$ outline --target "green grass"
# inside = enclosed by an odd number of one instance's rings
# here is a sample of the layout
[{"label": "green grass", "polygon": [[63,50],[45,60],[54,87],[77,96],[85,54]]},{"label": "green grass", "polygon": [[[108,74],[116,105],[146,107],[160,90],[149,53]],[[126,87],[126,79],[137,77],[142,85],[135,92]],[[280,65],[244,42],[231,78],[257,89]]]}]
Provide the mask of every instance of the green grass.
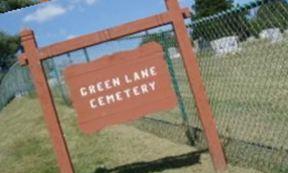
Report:
[{"label": "green grass", "polygon": [[[250,164],[270,172],[276,164],[284,165],[287,155],[277,154],[278,151],[287,153],[288,147],[287,140],[288,134],[283,132],[288,131],[288,42],[287,37],[283,42],[272,44],[266,40],[258,40],[254,42],[241,43],[242,50],[235,54],[229,54],[218,56],[211,52],[207,52],[198,54],[198,61],[201,71],[202,76],[209,99],[217,124],[218,130],[221,136],[251,143],[260,146],[265,146],[269,148],[273,148],[276,153],[271,157],[266,154],[254,152],[255,156],[248,158],[245,155],[245,150],[237,148],[229,148],[229,155],[233,155],[233,160],[229,161],[238,163],[249,160]],[[197,115],[195,105],[192,94],[189,90],[188,80],[185,74],[183,63],[179,60],[174,60],[173,63],[183,99],[189,116],[189,124],[195,127],[201,128]],[[178,116],[174,114],[170,114],[169,118],[164,116],[161,118],[170,122],[178,122],[176,118],[181,116],[178,110]],[[266,160],[263,166],[262,160]]]},{"label": "green grass", "polygon": [[[277,154],[278,150],[283,152],[288,149],[287,138],[288,125],[288,48],[287,40],[281,43],[271,44],[266,41],[259,41],[252,43],[241,44],[243,50],[234,55],[230,54],[218,57],[208,52],[198,55],[198,61],[200,65],[202,75],[216,121],[220,135],[226,137],[271,147],[277,152],[270,157],[263,158],[260,152],[248,158],[244,157],[243,151],[252,153],[253,149],[242,147],[229,150],[234,158],[231,162],[240,162],[248,159],[252,164],[263,159],[268,160],[269,166],[273,168],[273,163],[281,163],[277,169],[283,169],[282,162],[285,163],[281,157],[287,157],[283,154]],[[145,161],[152,162],[167,156],[176,156],[196,150],[185,145],[180,145],[139,130],[130,125],[113,126],[93,135],[83,135],[78,128],[75,113],[72,108],[66,107],[60,97],[59,89],[55,92],[57,103],[57,107],[76,171],[77,172],[92,172],[102,165],[109,168]],[[15,100],[6,108],[0,112],[0,171],[6,173],[29,172],[57,172],[58,170],[53,151],[38,102],[28,97],[19,100]],[[194,103],[182,62],[178,60],[172,60],[181,93],[189,118],[190,126],[201,127],[197,115]],[[201,163],[194,166],[163,170],[158,172],[212,172],[211,163],[207,154],[202,154]],[[177,108],[169,111],[153,114],[151,118],[167,121],[174,124],[182,124],[181,112]],[[230,172],[249,172],[248,170],[230,167]],[[166,131],[166,129],[159,127],[153,130]]]},{"label": "green grass", "polygon": [[[73,109],[57,103],[57,108],[59,112],[60,118],[76,172],[93,173],[98,167],[104,167],[108,169],[129,164],[137,163],[143,166],[144,162],[147,162],[143,169],[151,169],[152,165],[159,164],[156,172],[167,172],[171,173],[176,172],[190,172],[209,173],[213,170],[209,156],[206,152],[200,156],[200,163],[188,167],[186,162],[193,159],[189,157],[182,161],[184,165],[174,169],[167,169],[170,167],[163,158],[170,156],[176,161],[182,158],[178,155],[187,154],[196,150],[186,145],[180,145],[139,130],[130,125],[121,125],[113,126],[93,135],[85,135],[81,133],[76,123],[76,118]],[[5,108],[0,113],[0,170],[4,173],[51,173],[58,172],[58,169],[54,153],[38,102],[35,98],[25,97],[13,101]],[[251,173],[257,171],[239,168],[230,166],[229,168],[231,173],[239,173],[244,172]]]},{"label": "green grass", "polygon": [[[203,80],[217,125],[218,131],[225,140],[224,144],[227,154],[229,161],[241,165],[252,166],[269,172],[287,168],[287,154],[288,146],[287,142],[288,120],[288,36],[281,42],[273,44],[267,40],[257,40],[253,42],[247,42],[241,43],[242,50],[234,54],[229,54],[218,56],[211,52],[197,53],[197,59],[200,67]],[[173,59],[173,65],[180,90],[189,119],[189,124],[194,127],[201,128],[192,94],[190,90],[187,77],[184,69],[183,62],[179,59]],[[151,118],[166,121],[173,124],[182,124],[181,113],[177,108],[170,111],[158,113]],[[236,141],[240,141],[239,146],[243,141],[246,147],[237,146]],[[230,139],[236,140],[232,144],[228,146]]]},{"label": "green grass", "polygon": [[[287,131],[288,117],[288,46],[288,40],[278,43],[273,44],[264,40],[259,40],[252,43],[241,43],[242,50],[235,54],[229,54],[218,56],[211,52],[207,52],[198,54],[198,60],[201,70],[202,76],[217,123],[221,135],[247,141],[271,146],[279,149],[282,148],[288,149],[287,142],[283,141],[283,131]],[[198,121],[192,94],[189,89],[188,80],[185,74],[183,63],[179,60],[174,60],[173,63],[183,99],[192,125],[201,127]],[[180,117],[178,111],[178,116],[172,115],[166,120],[171,122],[171,116],[175,117]],[[180,122],[175,119],[174,122]]]}]

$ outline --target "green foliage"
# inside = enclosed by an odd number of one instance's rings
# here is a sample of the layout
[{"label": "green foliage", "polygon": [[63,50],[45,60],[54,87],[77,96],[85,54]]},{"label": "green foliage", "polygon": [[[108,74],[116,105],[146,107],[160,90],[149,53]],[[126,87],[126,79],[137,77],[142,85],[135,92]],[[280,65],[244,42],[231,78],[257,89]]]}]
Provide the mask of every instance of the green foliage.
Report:
[{"label": "green foliage", "polygon": [[[238,6],[228,11],[228,9],[225,10],[224,4],[221,12],[217,12],[216,7],[212,7],[209,12],[207,4],[206,7],[202,5],[203,10],[198,9],[198,12],[195,10],[195,14],[192,18],[194,24],[192,25],[193,31],[192,35],[193,39],[197,39],[201,38],[209,41],[217,39],[222,37],[236,35],[238,36],[240,41],[244,40],[248,37],[252,35],[258,37],[259,33],[263,30],[269,28],[280,28],[282,32],[288,28],[288,2],[285,0],[263,0],[258,2],[258,7],[256,8],[252,6],[245,6],[242,7]],[[195,22],[203,17],[207,17],[208,13],[210,18],[210,19],[205,18],[202,22]],[[257,13],[253,15],[248,13],[253,9]],[[198,7],[199,9],[201,3],[197,1],[198,3]],[[193,7],[195,8],[196,4]],[[213,15],[213,11],[215,12]],[[221,30],[221,32],[218,31]]]},{"label": "green foliage", "polygon": [[[198,23],[194,25],[193,26],[193,30],[192,35],[193,39],[197,39],[201,38],[210,41],[221,38],[221,37],[230,36],[238,36],[240,40],[244,40],[250,35],[249,28],[249,22],[246,16],[246,12],[230,12],[232,13],[227,13],[218,17],[213,18],[213,19]],[[220,33],[219,30],[223,30]]]},{"label": "green foliage", "polygon": [[[217,39],[222,37],[236,35],[242,40],[246,38],[249,34],[247,26],[247,20],[245,12],[229,12],[231,13],[226,13],[207,21],[199,23],[193,27],[192,37],[195,39],[201,38],[209,41]],[[192,17],[193,21],[206,17],[211,16],[230,9],[233,8],[233,0],[196,0],[194,5],[192,7],[196,13]],[[223,32],[218,32],[219,28],[223,28]]]},{"label": "green foliage", "polygon": [[191,7],[194,9],[195,13],[196,14],[192,16],[193,20],[198,19],[216,14],[217,13],[224,11],[233,7],[233,0],[195,0],[195,4]]},{"label": "green foliage", "polygon": [[257,33],[261,32],[263,29],[272,28],[279,28],[282,30],[284,30],[288,28],[288,20],[287,22],[288,14],[288,5],[287,1],[283,0],[264,0],[268,2],[265,3],[260,6],[256,16],[251,22]]},{"label": "green foliage", "polygon": [[19,36],[12,36],[0,31],[0,67],[5,70],[6,69],[8,69],[16,60],[16,53],[19,49],[20,45],[20,40]]},{"label": "green foliage", "polygon": [[159,32],[157,33],[153,33],[148,35],[143,38],[141,45],[145,44],[146,43],[154,41],[160,44],[161,44],[164,49],[164,50],[168,50],[169,47],[171,47],[171,45],[176,45],[176,41],[177,43],[175,36],[170,32]]},{"label": "green foliage", "polygon": [[24,7],[36,4],[38,2],[31,0],[0,0],[0,13],[8,12],[9,11]]}]

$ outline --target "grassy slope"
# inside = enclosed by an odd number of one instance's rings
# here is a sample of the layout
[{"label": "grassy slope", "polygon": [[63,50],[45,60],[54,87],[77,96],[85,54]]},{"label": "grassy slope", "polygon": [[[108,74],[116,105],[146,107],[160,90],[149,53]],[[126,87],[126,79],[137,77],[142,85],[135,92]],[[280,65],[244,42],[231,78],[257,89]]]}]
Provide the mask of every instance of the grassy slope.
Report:
[{"label": "grassy slope", "polygon": [[[58,109],[61,116],[60,117],[74,164],[77,172],[92,172],[98,167],[102,165],[109,168],[142,161],[150,162],[164,157],[185,154],[194,150],[194,149],[187,146],[175,144],[169,141],[157,137],[151,134],[145,133],[130,126],[123,125],[115,126],[106,129],[96,134],[90,136],[82,135],[76,125],[75,115],[72,109],[58,105]],[[23,98],[19,100],[15,100],[3,110],[0,114],[0,171],[4,173],[21,173],[58,172],[58,170],[53,151],[43,120],[40,107],[36,99],[27,98]],[[163,170],[163,172],[192,172],[205,173],[213,172],[210,160],[208,154],[202,154],[200,164],[196,164],[192,166],[175,169]],[[229,172],[237,173],[244,172],[256,172],[252,170],[247,170],[231,167]]]}]

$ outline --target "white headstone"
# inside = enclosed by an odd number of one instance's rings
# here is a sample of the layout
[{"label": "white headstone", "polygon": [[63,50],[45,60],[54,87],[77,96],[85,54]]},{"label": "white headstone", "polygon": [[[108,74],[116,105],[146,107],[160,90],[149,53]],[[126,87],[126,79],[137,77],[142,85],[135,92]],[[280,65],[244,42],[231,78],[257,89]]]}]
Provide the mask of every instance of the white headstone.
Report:
[{"label": "white headstone", "polygon": [[169,49],[168,47],[168,52],[171,59],[176,59],[181,58],[181,55],[176,47],[170,47]]},{"label": "white headstone", "polygon": [[230,37],[225,37],[215,40],[211,41],[211,45],[213,49],[216,53],[218,55],[222,55],[228,53],[235,53],[239,51],[240,51],[238,40],[238,37],[236,36],[228,36]]},{"label": "white headstone", "polygon": [[28,95],[28,92],[26,91],[18,91],[15,95],[15,99],[17,99],[21,98],[26,95]]},{"label": "white headstone", "polygon": [[58,84],[58,80],[55,78],[52,78],[48,79],[49,86],[52,87],[56,86]]},{"label": "white headstone", "polygon": [[267,39],[271,41],[272,43],[276,43],[277,42],[282,41],[283,37],[281,32],[279,28],[268,28],[270,29],[266,29],[262,31],[259,35],[261,39]]}]

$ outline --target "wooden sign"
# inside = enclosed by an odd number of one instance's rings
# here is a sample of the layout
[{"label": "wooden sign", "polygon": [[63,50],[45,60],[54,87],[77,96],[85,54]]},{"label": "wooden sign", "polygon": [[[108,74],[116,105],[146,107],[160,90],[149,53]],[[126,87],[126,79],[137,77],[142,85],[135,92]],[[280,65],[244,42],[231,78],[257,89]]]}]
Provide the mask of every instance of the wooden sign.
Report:
[{"label": "wooden sign", "polygon": [[[100,129],[108,125],[123,122],[141,117],[146,114],[162,110],[173,108],[176,104],[175,96],[172,90],[166,64],[163,58],[162,48],[154,43],[142,47],[137,50],[121,53],[103,58],[93,62],[72,67],[66,70],[66,78],[70,87],[73,103],[77,110],[80,127],[86,132],[92,132]],[[25,51],[19,58],[20,65],[28,65],[36,88],[38,97],[42,107],[43,113],[54,147],[61,173],[75,173],[66,142],[45,73],[42,62],[53,57],[110,41],[169,24],[173,27],[187,76],[190,89],[194,96],[195,103],[207,142],[211,156],[216,172],[223,172],[228,169],[224,154],[217,131],[216,124],[213,115],[201,76],[200,70],[185,25],[184,18],[191,18],[189,8],[181,9],[178,0],[165,0],[167,11],[159,14],[141,19],[115,27],[81,36],[65,41],[39,48],[32,30],[26,29],[21,32],[21,43]]]},{"label": "wooden sign", "polygon": [[70,92],[73,105],[78,115],[79,126],[84,132],[89,133],[99,130],[109,125],[133,120],[154,112],[171,109],[175,107],[177,103],[176,95],[173,89],[167,64],[164,58],[164,53],[160,44],[153,42],[145,45],[135,50],[115,54],[110,56],[106,56],[92,62],[84,64],[76,65],[66,68],[64,73]]}]

